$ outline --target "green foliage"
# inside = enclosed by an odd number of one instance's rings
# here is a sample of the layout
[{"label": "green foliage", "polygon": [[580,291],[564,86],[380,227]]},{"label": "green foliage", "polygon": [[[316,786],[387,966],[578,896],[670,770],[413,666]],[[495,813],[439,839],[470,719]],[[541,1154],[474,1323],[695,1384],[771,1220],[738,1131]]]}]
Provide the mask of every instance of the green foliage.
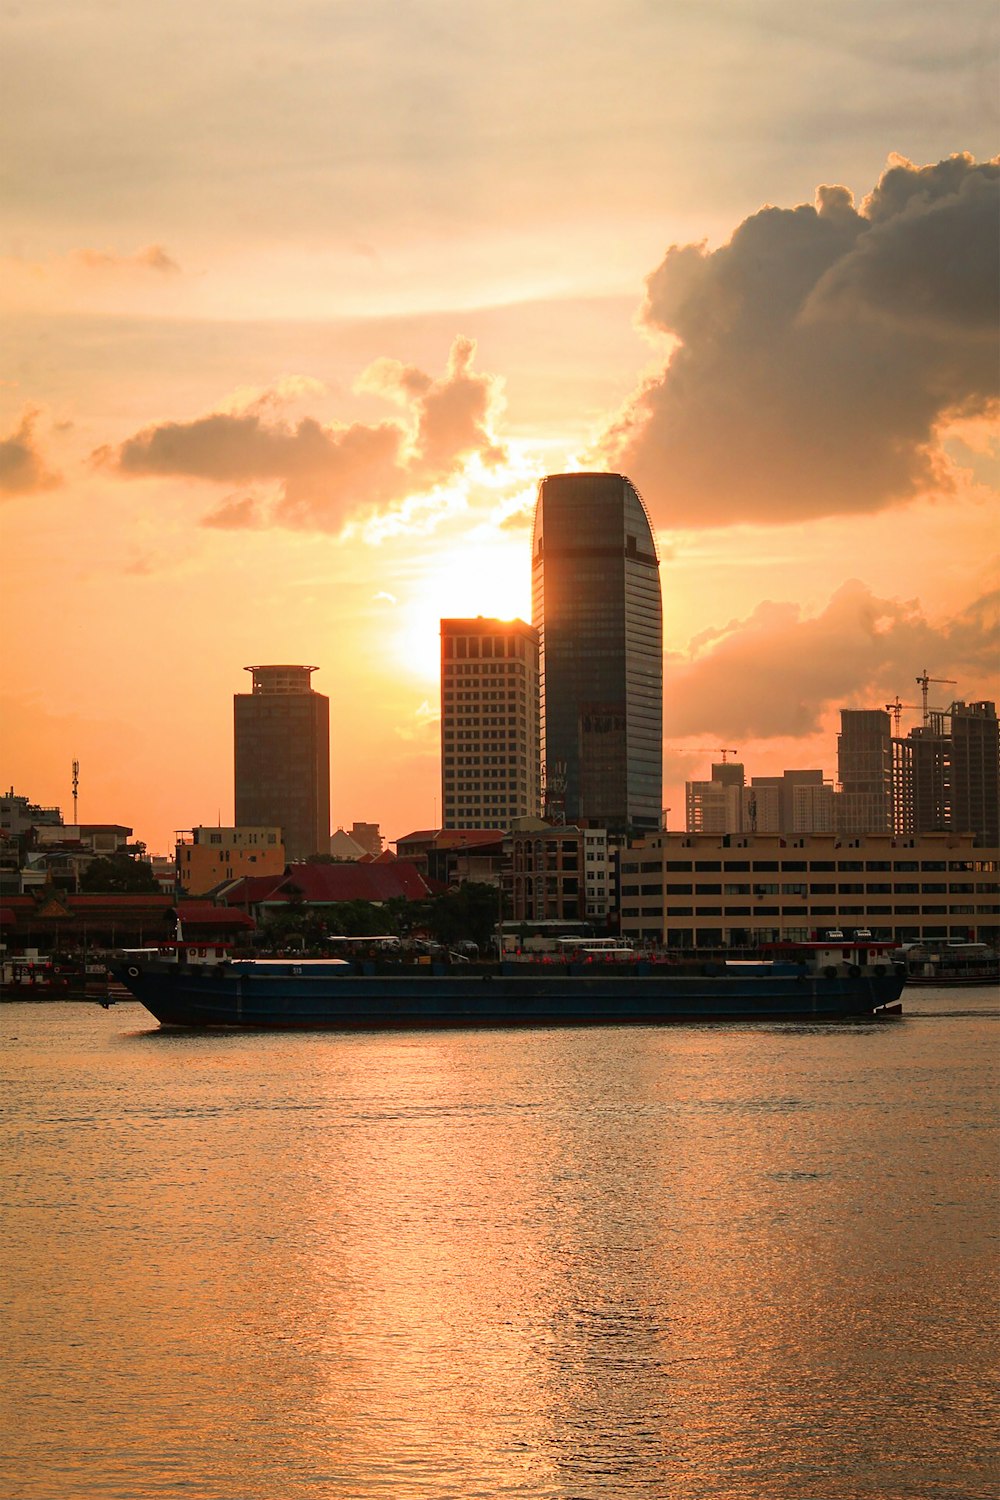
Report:
[{"label": "green foliage", "polygon": [[439,943],[451,945],[467,939],[477,943],[482,953],[488,949],[499,918],[499,892],[494,885],[469,881],[433,900],[430,916],[431,929]]},{"label": "green foliage", "polygon": [[[126,893],[158,893],[160,889],[150,864],[135,856],[127,848],[116,851],[113,855],[95,858],[80,877],[80,890],[86,893],[103,894]],[[143,845],[131,847],[142,849]]]},{"label": "green foliage", "polygon": [[475,941],[483,952],[488,951],[497,925],[499,896],[496,887],[470,882],[440,896],[417,902],[398,897],[381,904],[355,900],[321,908],[310,908],[297,889],[284,909],[272,911],[261,924],[258,941],[260,946],[322,948],[326,936],[367,937],[390,935],[406,940],[410,935],[429,933],[441,944],[453,945],[463,941]]}]

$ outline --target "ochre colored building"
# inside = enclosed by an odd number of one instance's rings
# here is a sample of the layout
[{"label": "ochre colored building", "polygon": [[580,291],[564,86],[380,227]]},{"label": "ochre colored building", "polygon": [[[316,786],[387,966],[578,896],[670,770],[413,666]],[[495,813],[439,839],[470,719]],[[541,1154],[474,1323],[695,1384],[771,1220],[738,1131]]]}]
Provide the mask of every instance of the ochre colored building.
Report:
[{"label": "ochre colored building", "polygon": [[177,884],[188,895],[204,894],[226,881],[254,875],[277,875],[283,873],[287,861],[279,827],[222,827],[202,826],[178,833],[175,853]]}]

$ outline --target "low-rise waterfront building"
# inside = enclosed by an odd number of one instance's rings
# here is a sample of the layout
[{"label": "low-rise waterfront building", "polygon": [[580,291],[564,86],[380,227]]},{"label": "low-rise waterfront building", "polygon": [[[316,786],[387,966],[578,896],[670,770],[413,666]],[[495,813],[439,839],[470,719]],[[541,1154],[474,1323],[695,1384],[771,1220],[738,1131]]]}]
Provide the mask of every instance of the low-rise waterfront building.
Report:
[{"label": "low-rise waterfront building", "polygon": [[175,851],[177,884],[188,895],[201,895],[228,881],[247,875],[280,875],[286,866],[286,853],[279,826],[234,827],[199,826],[189,830],[178,830]]},{"label": "low-rise waterfront building", "polygon": [[620,872],[620,925],[622,935],[671,947],[740,948],[778,940],[808,941],[830,930],[868,930],[877,938],[902,942],[957,939],[997,943],[1000,938],[1000,847],[979,845],[970,834],[938,833],[900,837],[880,833],[844,838],[828,833],[789,838],[765,834],[730,836],[662,832],[622,850]]},{"label": "low-rise waterfront building", "polygon": [[59,807],[46,807],[33,803],[27,796],[16,794],[12,786],[8,792],[0,795],[0,834],[10,839],[17,839],[36,828],[44,826],[61,826],[64,820]]},{"label": "low-rise waterfront building", "polygon": [[388,863],[360,860],[346,863],[291,863],[276,877],[244,877],[223,886],[214,893],[214,899],[227,907],[246,911],[259,920],[283,911],[310,910],[318,914],[344,903],[365,902],[381,905],[391,901],[423,901],[432,892],[421,874],[409,863],[397,860]]},{"label": "low-rise waterfront building", "polygon": [[500,828],[481,827],[477,828],[417,830],[395,841],[397,857],[414,865],[426,879],[440,888],[469,881],[496,884],[500,882],[504,858],[504,830]]},{"label": "low-rise waterfront building", "polygon": [[614,909],[614,853],[619,841],[613,837],[610,843],[607,830],[600,828],[586,828],[582,831],[584,860],[584,893],[585,903],[583,915],[598,928],[602,928],[607,924],[609,913]]},{"label": "low-rise waterfront building", "polygon": [[506,913],[512,921],[580,921],[586,914],[586,870],[584,830],[574,825],[552,825],[537,819],[526,818],[518,822],[508,835],[504,845],[508,863],[509,901],[505,900]]}]

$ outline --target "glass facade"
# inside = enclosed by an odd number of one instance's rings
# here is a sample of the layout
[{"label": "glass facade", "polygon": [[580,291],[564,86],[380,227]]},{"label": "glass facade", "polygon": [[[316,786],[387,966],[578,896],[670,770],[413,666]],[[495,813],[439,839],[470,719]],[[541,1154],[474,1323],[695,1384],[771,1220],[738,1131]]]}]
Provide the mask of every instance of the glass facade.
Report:
[{"label": "glass facade", "polygon": [[627,478],[617,474],[587,473],[549,476],[540,483],[533,535],[533,621],[539,633],[541,729],[541,752],[547,816],[619,830],[655,830],[660,826],[662,797],[662,617],[658,559],[650,523],[640,496]]}]

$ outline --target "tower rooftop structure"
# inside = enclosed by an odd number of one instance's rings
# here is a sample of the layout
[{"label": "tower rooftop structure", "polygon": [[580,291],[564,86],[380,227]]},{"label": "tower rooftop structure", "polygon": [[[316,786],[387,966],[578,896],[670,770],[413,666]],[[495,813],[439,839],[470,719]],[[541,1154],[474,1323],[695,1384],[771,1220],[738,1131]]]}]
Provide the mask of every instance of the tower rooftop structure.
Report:
[{"label": "tower rooftop structure", "polygon": [[316,666],[285,664],[276,665],[258,665],[248,666],[243,669],[252,674],[252,692],[283,693],[306,692],[311,691],[311,674],[320,669]]}]

